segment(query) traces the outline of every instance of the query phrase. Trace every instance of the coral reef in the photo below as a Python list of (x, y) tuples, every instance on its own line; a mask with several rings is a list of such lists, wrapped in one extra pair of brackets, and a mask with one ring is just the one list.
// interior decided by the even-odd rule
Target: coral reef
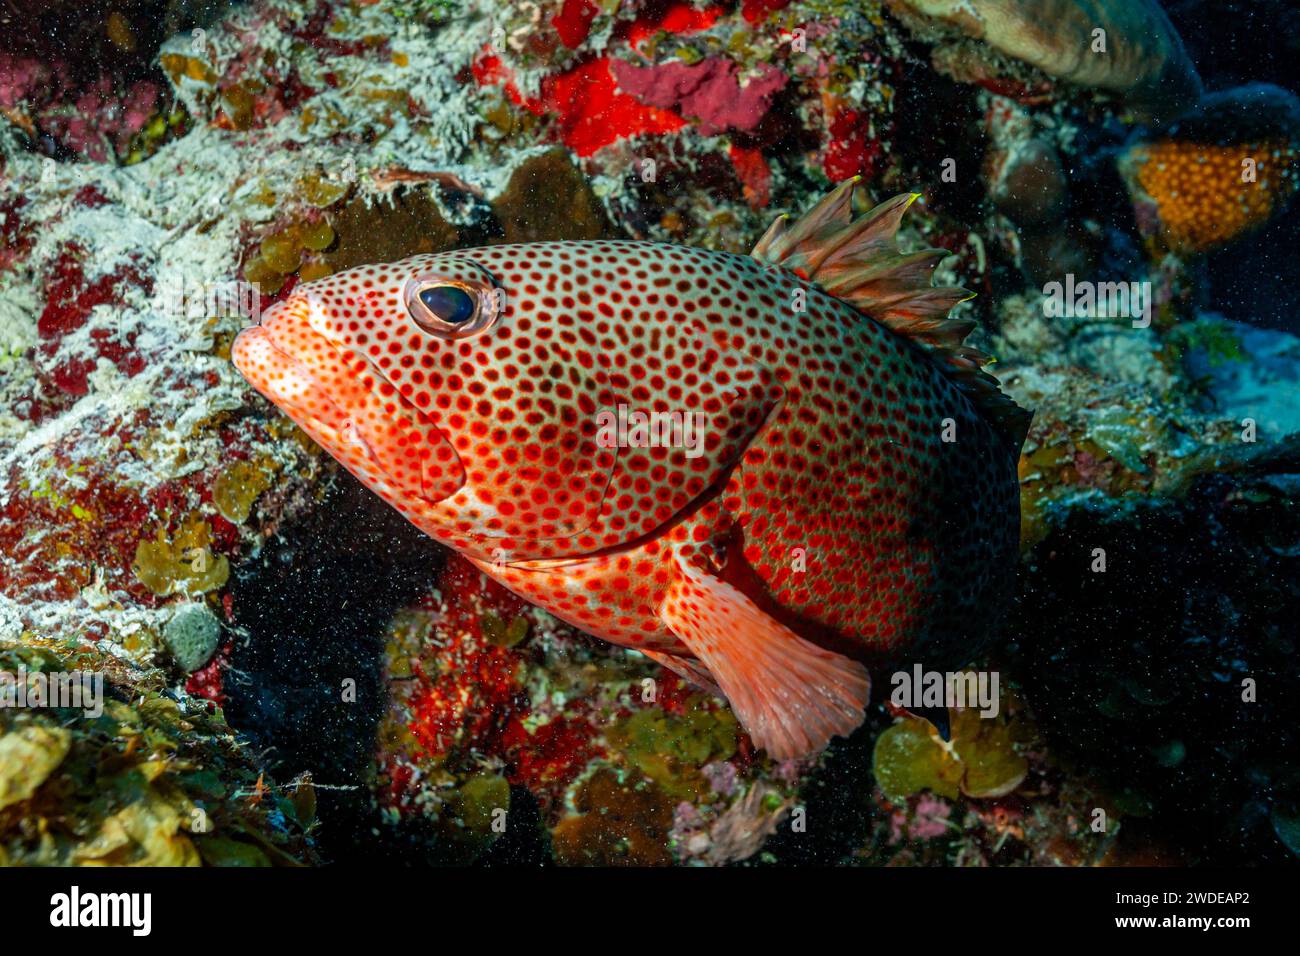
[[(436, 819), (426, 851), (430, 860), (460, 859), (462, 833), (458, 805), (467, 777), (488, 772), (504, 782), (495, 808), (506, 822), (522, 793), (539, 808), (541, 825), (548, 828), (557, 862), (657, 864), (700, 857), (736, 859), (736, 817), (755, 815), (754, 792), (782, 806), (794, 802), (794, 768), (754, 760), (753, 748), (726, 707), (633, 652), (599, 648), (573, 630), (507, 592), (458, 558), (441, 573), (435, 595), (395, 618), (386, 652), (391, 700), (381, 730), (379, 798), (393, 827), (418, 827)], [(687, 813), (697, 824), (689, 841), (674, 833), (674, 820)], [(480, 854), (494, 835), (484, 828)]]
[(93, 708), (10, 706), (0, 709), (0, 864), (7, 865), (304, 865), (317, 860), (309, 835), (314, 800), (310, 778), (304, 777), (283, 788), (270, 785), (221, 718), (209, 713), (203, 702), (176, 698), (158, 672), (141, 676), (134, 668), (89, 648), (70, 651), (59, 643), (27, 634), (22, 641), (0, 643), (0, 666), (9, 681), (21, 681), (30, 696), (40, 687), (51, 688), (56, 675), (94, 674), (108, 689)]
[[(531, 4), (257, 0), (241, 7), (139, 0), (6, 13), (0, 64), (0, 670), (104, 675), (105, 712), (0, 709), (0, 852), (6, 862), (285, 864), (398, 858), (407, 862), (698, 865), (793, 863), (1056, 865), (1282, 860), (1297, 852), (1300, 788), (1290, 743), (1295, 551), (1298, 339), (1209, 312), (1203, 262), (1281, 222), (1295, 185), (1296, 111), (1289, 93), (1249, 85), (1206, 96), (1178, 37), (1156, 4), (786, 0), (544, 0)], [(636, 237), (745, 252), (771, 221), (855, 174), (871, 200), (912, 188), (923, 194), (902, 241), (952, 251), (937, 280), (980, 293), (962, 307), (1010, 394), (1036, 413), (1022, 461), (1022, 596), (990, 658), (955, 663), (1004, 673), (1002, 715), (991, 722), (957, 711), (947, 741), (919, 719), (874, 705), (865, 728), (814, 762), (777, 765), (756, 752), (725, 706), (639, 655), (595, 643), (487, 582), (387, 513), (244, 384), (228, 361), (232, 335), (298, 284), (359, 264), (497, 242)], [(1066, 278), (1147, 290), (1118, 313), (1048, 310), (1045, 286)], [(54, 23), (84, 22), (52, 49), (42, 39)], [(1258, 703), (1241, 701), (1244, 679), (1258, 682)], [(1099, 26), (1110, 53), (1090, 53)], [(1116, 825), (1092, 829), (1098, 808)]]
[[(934, 52), (935, 64), (961, 79), (988, 84), (1015, 80), (988, 51), (1029, 65), (1046, 75), (1083, 88), (1104, 90), (1121, 95), (1126, 105), (1148, 118), (1168, 118), (1195, 104), (1201, 94), (1201, 80), (1157, 0), (1105, 0), (1091, 3), (1078, 0), (889, 0), (910, 24), (919, 16), (921, 33), (933, 22), (983, 45), (977, 49), (947, 40)], [(1021, 81), (1023, 89), (1032, 90), (1039, 85), (1031, 79)]]

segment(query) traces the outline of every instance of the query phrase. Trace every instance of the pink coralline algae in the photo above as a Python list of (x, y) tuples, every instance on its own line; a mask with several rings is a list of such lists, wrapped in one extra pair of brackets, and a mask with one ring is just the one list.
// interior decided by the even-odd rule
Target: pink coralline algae
[(765, 64), (760, 65), (756, 76), (742, 82), (737, 64), (726, 58), (712, 57), (693, 64), (676, 62), (644, 67), (616, 60), (610, 64), (620, 89), (647, 105), (662, 108), (675, 108), (685, 116), (696, 119), (701, 135), (714, 135), (727, 130), (752, 131), (770, 108), (772, 97), (786, 86), (787, 78), (778, 68)]
[(115, 94), (110, 79), (104, 76), (93, 88), (77, 96), (74, 110), (65, 115), (51, 115), (47, 121), (48, 129), (68, 148), (96, 162), (104, 162), (110, 158), (110, 150), (119, 155), (124, 154), (131, 139), (140, 132), (157, 111), (160, 91), (156, 84), (143, 80), (135, 82), (124, 95)]
[(921, 796), (910, 816), (904, 808), (899, 808), (891, 815), (890, 822), (891, 827), (890, 844), (896, 844), (905, 839), (919, 841), (930, 840), (949, 834), (951, 807), (948, 803), (928, 794)]
[(922, 840), (944, 836), (948, 831), (948, 819), (952, 808), (944, 801), (926, 795), (918, 802), (913, 820), (909, 829), (909, 836), (913, 839)]
[(78, 397), (88, 392), (87, 377), (101, 357), (112, 361), (127, 376), (136, 374), (145, 366), (143, 357), (135, 353), (132, 335), (120, 335), (108, 328), (95, 328), (90, 332), (91, 349), (73, 357), (60, 357), (60, 347), (64, 338), (86, 325), (95, 306), (118, 303), (126, 285), (133, 284), (150, 291), (153, 282), (136, 268), (124, 265), (93, 280), (88, 279), (84, 271), (85, 252), (80, 246), (69, 244), (56, 261), (47, 280), (47, 300), (36, 324), (41, 343), (41, 355), (54, 363), (49, 375), (52, 383), (68, 395)]
[(8, 111), (20, 106), (31, 93), (43, 85), (47, 85), (51, 82), (50, 70), (34, 58), (14, 56), (8, 53), (0, 52), (0, 109)]
[(70, 81), (65, 65), (57, 62), (50, 66), (34, 58), (0, 53), (0, 115), (33, 137), (39, 131), (50, 136), (65, 148), (95, 162), (103, 162), (126, 154), (132, 140), (158, 111), (161, 90), (149, 80), (137, 80), (123, 91), (116, 90), (112, 77), (102, 76), (88, 86), (82, 87)]

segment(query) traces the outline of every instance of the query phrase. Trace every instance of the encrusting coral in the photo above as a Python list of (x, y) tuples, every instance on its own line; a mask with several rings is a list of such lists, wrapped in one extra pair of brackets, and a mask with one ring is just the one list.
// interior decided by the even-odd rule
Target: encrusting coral
[(1119, 162), (1138, 210), (1140, 224), (1164, 246), (1175, 252), (1196, 254), (1216, 250), (1265, 225), (1286, 207), (1300, 184), (1300, 103), (1293, 94), (1274, 86), (1259, 84), (1207, 96), (1196, 110), (1174, 123), (1166, 134), (1132, 144)]

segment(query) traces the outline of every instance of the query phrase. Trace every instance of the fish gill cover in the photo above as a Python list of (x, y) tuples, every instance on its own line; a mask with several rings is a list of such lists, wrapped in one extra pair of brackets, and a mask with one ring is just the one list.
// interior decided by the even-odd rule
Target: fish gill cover
[(1011, 866), (1292, 864), (1300, 849), (1295, 626), (1300, 538), (1300, 346), (1292, 200), (1297, 180), (1296, 37), (1277, 1), (1248, 16), (1205, 0), (529, 0), (60, 0), (0, 9), (0, 864), (413, 864)]

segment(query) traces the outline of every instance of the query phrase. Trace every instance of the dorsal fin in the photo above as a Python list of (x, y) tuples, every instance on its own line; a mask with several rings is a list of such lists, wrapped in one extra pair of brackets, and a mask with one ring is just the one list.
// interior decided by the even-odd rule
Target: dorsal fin
[(962, 344), (977, 323), (968, 319), (950, 319), (947, 314), (956, 304), (974, 296), (962, 288), (933, 287), (933, 269), (950, 253), (938, 248), (903, 254), (898, 249), (897, 232), (903, 215), (920, 194), (902, 194), (880, 204), (853, 222), (851, 218), (852, 195), (859, 176), (839, 185), (798, 221), (782, 216), (774, 222), (750, 254), (757, 260), (791, 271), (915, 343), (929, 353), (995, 426), (1007, 435), (1017, 455), (1025, 439), (1032, 415), (1001, 391), (997, 380), (982, 369), (993, 360), (984, 353)]

